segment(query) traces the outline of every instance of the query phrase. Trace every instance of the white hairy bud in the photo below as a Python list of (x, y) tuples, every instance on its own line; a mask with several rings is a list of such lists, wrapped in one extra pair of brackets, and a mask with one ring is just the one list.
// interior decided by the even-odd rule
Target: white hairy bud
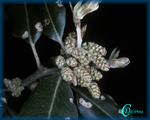
[(74, 13), (74, 17), (77, 19), (81, 19), (79, 20), (83, 19), (83, 18), (85, 15), (97, 10), (99, 7), (99, 2), (98, 1), (96, 2), (97, 1), (93, 2), (94, 1), (88, 2), (86, 3), (81, 6), (82, 2), (81, 1), (79, 2), (75, 5), (73, 12)]

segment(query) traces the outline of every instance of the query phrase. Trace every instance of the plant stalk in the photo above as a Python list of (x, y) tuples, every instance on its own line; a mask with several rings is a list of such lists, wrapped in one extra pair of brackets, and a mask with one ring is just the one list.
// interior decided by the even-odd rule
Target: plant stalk
[(80, 24), (77, 24), (76, 26), (77, 38), (77, 47), (80, 48), (81, 48), (82, 40), (81, 29)]
[(41, 69), (39, 69), (34, 73), (27, 77), (28, 78), (23, 79), (22, 84), (22, 86), (27, 86), (31, 83), (37, 80), (38, 79), (51, 75), (59, 75), (59, 71), (58, 67), (52, 68), (47, 68), (43, 66), (42, 65)]
[[(41, 63), (40, 60), (38, 56), (38, 54), (36, 50), (35, 45), (34, 46), (33, 42), (30, 42), (31, 47), (35, 58), (38, 69), (42, 68), (41, 67)], [(30, 39), (30, 41), (31, 41), (31, 40)]]
[(27, 23), (28, 33), (29, 31), (29, 41), (34, 55), (38, 69), (40, 69), (41, 65), (40, 60), (37, 53), (35, 46), (35, 45), (32, 40), (30, 29), (29, 25), (30, 26), (29, 24), (28, 13), (27, 7), (25, 1), (24, 2), (25, 10)]

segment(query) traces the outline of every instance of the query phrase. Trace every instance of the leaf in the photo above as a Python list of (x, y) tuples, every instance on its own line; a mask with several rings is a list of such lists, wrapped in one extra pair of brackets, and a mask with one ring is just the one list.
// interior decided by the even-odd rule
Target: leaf
[(39, 8), (41, 13), (41, 17), (40, 17), (43, 22), (45, 19), (49, 19), (50, 20), (50, 24), (46, 25), (43, 32), (46, 36), (60, 43), (62, 42), (61, 40), (63, 35), (66, 21), (66, 17), (65, 8), (66, 7), (62, 6), (61, 7), (56, 4), (46, 4), (45, 2), (45, 5), (39, 5), (38, 8)]
[[(35, 27), (35, 25), (39, 22), (43, 23), (40, 20), (39, 12), (36, 9), (36, 5), (27, 5), (27, 9), (25, 9), (25, 5), (23, 4), (12, 4), (10, 5), (6, 5), (6, 10), (9, 17), (12, 23), (11, 23), (13, 27), (13, 31), (12, 33), (15, 37), (20, 38), (22, 38), (22, 35), (26, 32), (24, 31), (28, 31), (29, 34), (29, 32), (28, 27), (29, 27), (30, 31), (30, 35), (34, 44), (35, 44), (40, 37), (42, 33), (38, 31)], [(23, 40), (26, 40), (29, 44), (29, 37), (25, 39)], [(28, 20), (29, 22), (29, 26), (28, 26), (27, 21)]]
[[(78, 105), (79, 113), (82, 115), (80, 116), (87, 117), (108, 117), (114, 119), (116, 118), (114, 117), (119, 117), (124, 118), (122, 114), (118, 113), (119, 109), (121, 109), (121, 107), (120, 107), (115, 103), (113, 98), (110, 96), (106, 94), (102, 93), (101, 92), (101, 96), (105, 99), (103, 100), (102, 101), (101, 97), (98, 99), (93, 98), (87, 89), (83, 88), (79, 88), (77, 93), (76, 95), (77, 107)], [(89, 102), (93, 105), (92, 106), (91, 108), (87, 108), (79, 103), (79, 99), (82, 98), (87, 102)]]
[(86, 25), (82, 27), (81, 31), (82, 39), (87, 29), (87, 23)]
[(114, 57), (116, 53), (117, 48), (115, 48), (111, 53), (111, 54), (108, 60), (110, 60), (114, 58), (117, 58), (119, 56)]
[(31, 94), (29, 98), (25, 104), (23, 106), (20, 111), (19, 116), (38, 117), (49, 117), (47, 118), (54, 117), (77, 117), (78, 115), (77, 109), (75, 105), (74, 104), (70, 102), (70, 98), (74, 99), (73, 96), (73, 94), (68, 84), (67, 83), (56, 76), (48, 76), (50, 77), (45, 77), (38, 85)]
[(77, 11), (81, 8), (82, 2), (83, 1), (79, 1), (75, 6), (73, 10), (75, 17), (77, 15)]

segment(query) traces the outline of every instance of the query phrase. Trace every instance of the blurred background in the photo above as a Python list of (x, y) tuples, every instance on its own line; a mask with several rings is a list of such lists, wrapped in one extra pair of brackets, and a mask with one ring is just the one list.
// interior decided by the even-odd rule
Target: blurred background
[[(143, 110), (144, 114), (133, 114), (133, 116), (146, 116), (146, 74), (147, 76), (146, 67), (146, 20), (146, 4), (105, 4), (101, 3), (98, 10), (86, 16), (82, 21), (82, 26), (87, 25), (87, 30), (84, 36), (83, 41), (84, 42), (92, 41), (101, 45), (107, 49), (107, 54), (105, 58), (108, 59), (113, 49), (117, 47), (120, 52), (119, 57), (128, 57), (131, 62), (126, 68), (111, 69), (107, 72), (102, 71), (103, 77), (98, 83), (100, 87), (101, 92), (106, 93), (113, 97), (117, 104), (122, 107), (126, 104), (132, 104), (131, 109), (138, 110)], [(4, 8), (4, 78), (8, 78), (11, 79), (17, 77), (23, 79), (35, 72), (37, 68), (36, 65), (35, 60), (30, 47), (28, 43), (21, 39), (16, 38), (12, 36), (12, 25), (6, 10)], [(36, 48), (42, 63), (43, 64), (47, 63), (51, 57), (56, 56), (60, 54), (60, 44), (42, 35), (36, 44)], [(12, 99), (9, 102), (9, 106), (19, 112), (21, 106), (30, 94), (30, 91), (26, 90), (19, 98), (12, 98), (11, 96), (7, 96)], [(66, 4), (66, 25), (64, 33), (63, 40), (65, 39), (69, 32), (75, 31), (75, 27), (73, 23), (71, 11), (69, 5)], [(21, 98), (22, 100), (20, 103), (18, 102)]]

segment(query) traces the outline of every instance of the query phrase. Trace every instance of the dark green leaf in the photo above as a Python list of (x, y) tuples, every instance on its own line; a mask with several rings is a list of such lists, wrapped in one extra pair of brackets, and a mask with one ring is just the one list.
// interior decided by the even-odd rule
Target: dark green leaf
[(26, 103), (25, 103), (21, 109), (19, 116), (38, 117), (49, 117), (47, 118), (54, 117), (77, 117), (78, 115), (77, 109), (75, 105), (74, 104), (70, 102), (70, 98), (74, 99), (72, 91), (67, 83), (59, 78), (55, 76), (50, 76), (45, 78), (38, 84), (38, 85), (31, 94), (29, 98)]
[[(36, 9), (36, 5), (27, 5), (27, 11), (25, 11), (26, 9), (25, 10), (25, 5), (23, 4), (13, 4), (9, 5), (5, 5), (8, 16), (12, 22), (13, 30), (12, 34), (16, 37), (18, 38), (22, 38), (22, 36), (26, 30), (27, 31), (29, 32), (28, 27), (27, 20), (28, 18), (29, 24), (30, 33), (33, 43), (35, 44), (41, 35), (41, 31), (40, 33), (35, 27), (35, 24), (36, 26), (37, 22), (39, 22), (43, 23), (40, 20), (40, 15), (38, 11)], [(29, 37), (25, 39), (29, 44)], [(28, 14), (25, 13), (27, 12)]]
[[(110, 118), (115, 119), (115, 117), (119, 117), (124, 118), (123, 115), (118, 112), (120, 108), (121, 111), (121, 107), (119, 107), (114, 101), (112, 97), (106, 94), (102, 93), (101, 92), (101, 96), (103, 96), (104, 100), (101, 99), (101, 97), (98, 99), (93, 98), (87, 89), (83, 88), (79, 88), (77, 93), (76, 96), (77, 105), (79, 110), (80, 115), (84, 117), (106, 117)], [(87, 108), (79, 103), (79, 99), (82, 98), (87, 102), (89, 102), (93, 105), (92, 106), (91, 108)]]
[(60, 42), (58, 38), (59, 36), (61, 40), (64, 32), (64, 30), (66, 21), (66, 17), (65, 8), (66, 7), (62, 6), (61, 7), (56, 4), (46, 4), (44, 5), (39, 5), (40, 10), (42, 17), (41, 15), (41, 20), (44, 21), (45, 19), (49, 19), (50, 20), (50, 24), (46, 25), (43, 32), (46, 36), (60, 43), (61, 41)]

